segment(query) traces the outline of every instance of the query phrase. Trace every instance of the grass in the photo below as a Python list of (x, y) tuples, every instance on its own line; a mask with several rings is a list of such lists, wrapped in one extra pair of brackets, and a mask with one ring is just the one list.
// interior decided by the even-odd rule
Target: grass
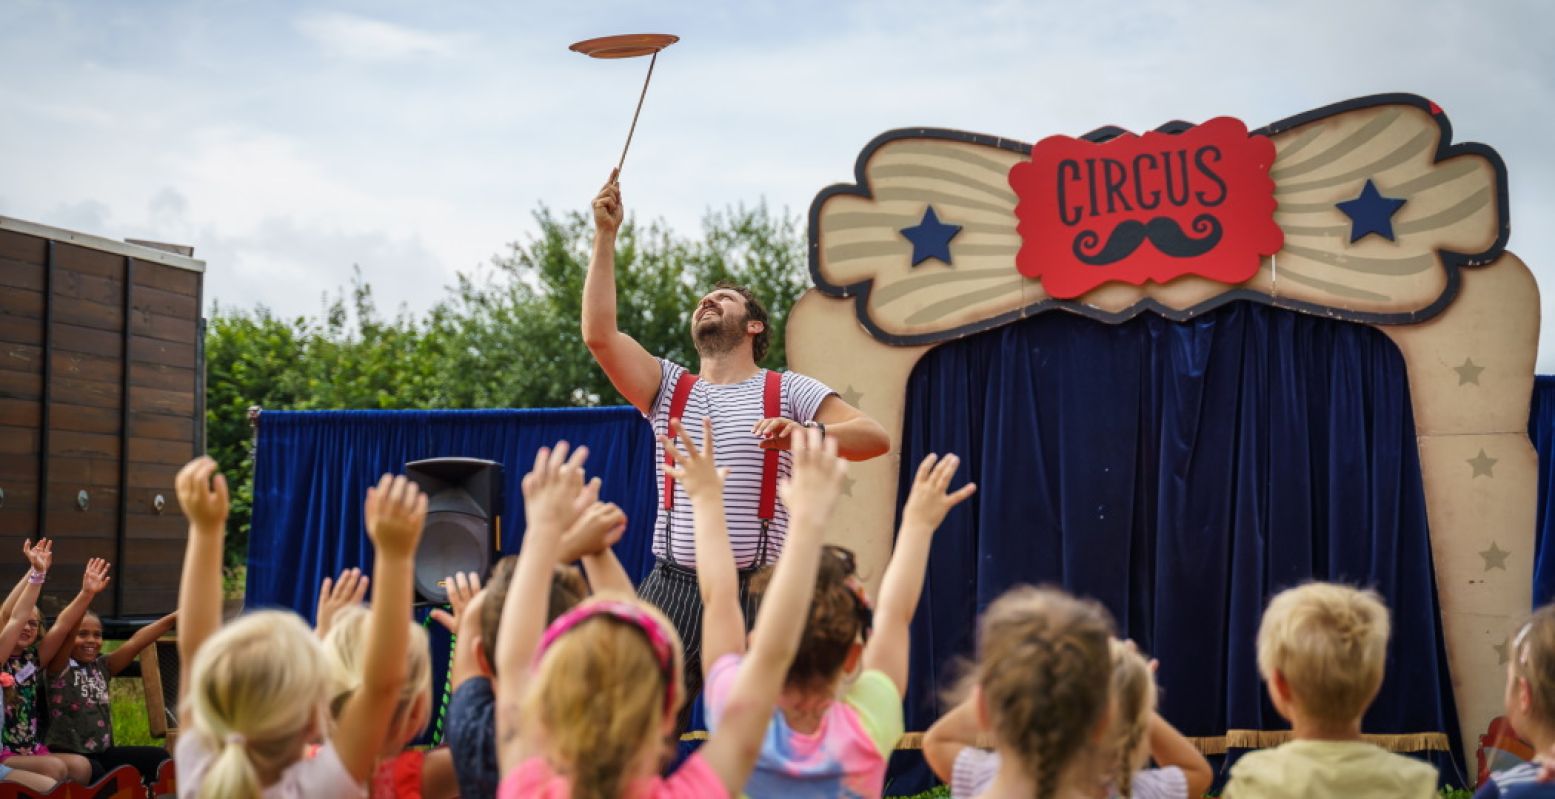
[[(127, 746), (165, 746), (165, 738), (154, 738), (150, 735), (143, 682), (137, 677), (120, 677), (109, 680), (111, 712), (115, 744)], [(104, 641), (103, 654), (115, 651), (123, 641)]]

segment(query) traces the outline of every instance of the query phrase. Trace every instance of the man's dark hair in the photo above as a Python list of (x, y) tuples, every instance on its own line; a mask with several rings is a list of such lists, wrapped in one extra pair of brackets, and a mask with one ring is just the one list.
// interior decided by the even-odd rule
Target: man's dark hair
[(760, 321), (763, 325), (762, 332), (756, 335), (752, 340), (753, 359), (758, 363), (763, 360), (768, 351), (770, 342), (770, 324), (768, 311), (748, 287), (726, 280), (720, 280), (715, 285), (714, 290), (724, 289), (733, 291), (741, 295), (746, 302), (747, 321)]

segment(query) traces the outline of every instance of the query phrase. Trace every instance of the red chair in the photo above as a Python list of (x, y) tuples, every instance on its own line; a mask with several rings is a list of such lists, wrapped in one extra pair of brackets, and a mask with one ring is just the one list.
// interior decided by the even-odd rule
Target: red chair
[(174, 761), (170, 759), (161, 764), (158, 769), (155, 782), (151, 794), (154, 799), (176, 799), (176, 770)]

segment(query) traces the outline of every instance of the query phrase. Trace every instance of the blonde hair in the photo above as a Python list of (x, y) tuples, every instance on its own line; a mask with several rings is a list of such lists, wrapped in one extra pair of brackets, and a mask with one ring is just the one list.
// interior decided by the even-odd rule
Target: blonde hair
[(1514, 674), (1528, 683), (1531, 703), (1530, 714), (1537, 723), (1548, 726), (1555, 721), (1555, 605), (1547, 605), (1534, 612), (1512, 639), (1510, 663)]
[(1138, 769), (1152, 715), (1156, 706), (1157, 694), (1154, 676), (1147, 661), (1132, 646), (1113, 639), (1110, 646), (1112, 665), (1110, 686), (1114, 716), (1109, 734), (1112, 750), (1116, 759), (1114, 781), (1119, 796), (1132, 797), (1133, 777)]
[(1272, 680), (1276, 672), (1282, 675), (1301, 710), (1323, 722), (1351, 722), (1361, 717), (1377, 693), (1383, 679), (1390, 628), (1389, 611), (1376, 592), (1338, 584), (1314, 582), (1281, 592), (1272, 599), (1262, 618), (1257, 637), (1258, 667), (1265, 680)]
[(328, 664), (312, 631), (298, 616), (287, 612), (269, 611), (247, 614), (216, 633), (203, 644), (193, 661), (183, 711), (194, 735), (199, 736), (216, 755), (197, 790), (200, 799), (258, 799), (264, 786), (275, 782), (285, 770), (300, 759), (310, 734), (327, 733), (326, 702), (330, 685)]
[(981, 623), (978, 666), (976, 676), (996, 739), (1010, 751), (1036, 784), (1038, 797), (1054, 796), (1065, 769), (1076, 760), (1107, 710), (1111, 669), (1109, 651), (1112, 629), (1109, 614), (1095, 602), (1078, 600), (1058, 590), (1020, 586), (1005, 593), (986, 610)]
[[(348, 699), (361, 688), (364, 677), (364, 656), (367, 648), (367, 637), (372, 615), (368, 607), (358, 604), (342, 609), (338, 614), (324, 642), (324, 650), (334, 669), (334, 689), (331, 699), (331, 715), (338, 716)], [(407, 670), (388, 729), (398, 731), (410, 716), (418, 701), (424, 698), (430, 704), (431, 682), (431, 661), (429, 636), (423, 626), (408, 621), (410, 637), (407, 643)], [(403, 731), (407, 741), (416, 739), (424, 730), (429, 717), (422, 722), (421, 729)]]
[[(630, 776), (627, 772), (646, 747), (660, 740), (663, 720), (674, 715), (684, 700), (683, 680), (684, 658), (682, 644), (671, 622), (657, 609), (630, 596), (605, 594), (584, 602), (579, 609), (604, 601), (627, 602), (649, 613), (670, 641), (674, 660), (669, 684), (643, 630), (605, 613), (588, 618), (555, 639), (542, 655), (526, 691), (521, 717), (541, 725), (551, 762), (570, 779), (573, 799), (617, 799)], [(667, 706), (666, 696), (672, 689), (675, 701)]]

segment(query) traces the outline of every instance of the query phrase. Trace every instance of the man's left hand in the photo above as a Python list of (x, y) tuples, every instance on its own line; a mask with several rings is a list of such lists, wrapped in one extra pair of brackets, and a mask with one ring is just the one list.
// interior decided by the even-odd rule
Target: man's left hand
[(781, 417), (761, 419), (753, 428), (753, 434), (760, 438), (758, 446), (763, 449), (789, 450), (791, 446), (792, 436), (794, 432), (804, 429), (804, 425), (794, 420)]

